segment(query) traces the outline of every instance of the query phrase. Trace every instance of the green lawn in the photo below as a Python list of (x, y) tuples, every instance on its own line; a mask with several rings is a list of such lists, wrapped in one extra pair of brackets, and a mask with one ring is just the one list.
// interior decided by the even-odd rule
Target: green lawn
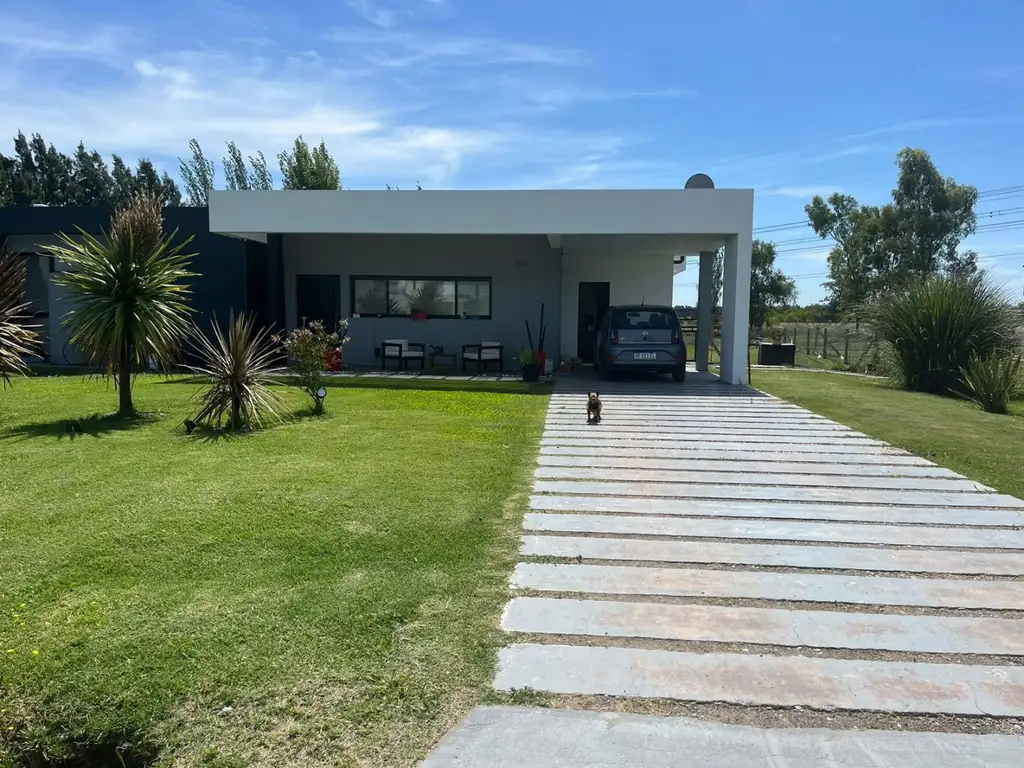
[(824, 373), (757, 369), (753, 373), (752, 386), (807, 408), (874, 437), (882, 439), (1007, 493), (1024, 498), (1024, 403), (1015, 403), (1009, 416), (988, 414), (969, 401), (901, 391), (884, 380)]
[[(117, 765), (109, 745), (136, 743), (121, 754), (126, 765), (141, 765), (154, 755), (180, 766), (401, 765), (413, 762), (488, 689), (500, 641), (497, 619), (504, 600), (547, 399), (518, 385), (427, 384), (349, 382), (330, 387), (325, 418), (307, 417), (242, 437), (186, 436), (180, 422), (194, 409), (195, 383), (142, 376), (135, 387), (136, 407), (159, 414), (130, 424), (96, 416), (116, 406), (116, 393), (101, 380), (70, 376), (16, 381), (0, 398), (0, 654), (0, 765), (27, 759), (81, 740), (97, 746), (92, 765)], [(63, 431), (68, 419), (78, 419), (86, 433), (72, 440)], [(299, 411), (306, 405), (296, 391), (286, 390), (286, 399)]]

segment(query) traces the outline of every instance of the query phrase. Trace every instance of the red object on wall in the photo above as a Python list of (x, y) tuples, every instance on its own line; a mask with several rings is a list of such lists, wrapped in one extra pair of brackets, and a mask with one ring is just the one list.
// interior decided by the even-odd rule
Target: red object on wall
[(544, 375), (546, 371), (546, 351), (538, 351), (537, 353), (538, 361), (542, 375)]
[(327, 353), (325, 364), (328, 371), (340, 371), (342, 366), (342, 351), (340, 348), (336, 348)]
[(416, 320), (428, 320), (428, 312), (421, 310), (413, 310), (411, 313), (411, 319)]

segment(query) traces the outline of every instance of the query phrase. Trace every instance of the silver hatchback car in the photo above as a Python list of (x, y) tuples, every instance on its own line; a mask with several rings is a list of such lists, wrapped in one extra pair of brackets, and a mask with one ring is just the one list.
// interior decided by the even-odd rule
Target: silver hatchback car
[(678, 317), (672, 307), (662, 306), (639, 305), (609, 307), (597, 332), (595, 347), (595, 361), (601, 380), (609, 379), (616, 370), (670, 373), (676, 383), (685, 380), (687, 352)]

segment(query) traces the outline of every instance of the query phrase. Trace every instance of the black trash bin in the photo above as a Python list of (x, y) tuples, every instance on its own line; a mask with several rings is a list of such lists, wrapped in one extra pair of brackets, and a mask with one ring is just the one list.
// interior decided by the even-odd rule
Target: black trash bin
[(761, 343), (758, 348), (758, 364), (768, 366), (794, 366), (796, 346), (794, 343)]

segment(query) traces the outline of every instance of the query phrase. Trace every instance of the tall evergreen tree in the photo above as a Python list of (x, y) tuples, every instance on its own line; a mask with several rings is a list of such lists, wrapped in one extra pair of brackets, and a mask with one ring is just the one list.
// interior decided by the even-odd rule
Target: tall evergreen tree
[(115, 208), (125, 205), (135, 197), (137, 191), (136, 180), (132, 170), (116, 152), (112, 157), (112, 170), (113, 188), (112, 203)]
[(10, 171), (13, 167), (13, 161), (0, 154), (0, 207), (5, 207), (13, 204), (11, 189), (11, 175)]
[(79, 142), (73, 160), (71, 203), (82, 206), (110, 206), (113, 195), (113, 180), (105, 162), (99, 152), (87, 150), (83, 142)]
[(21, 206), (42, 202), (40, 186), (38, 180), (38, 170), (28, 140), (20, 130), (14, 139), (15, 165), (15, 171), (12, 175), (10, 183), (13, 204)]
[(215, 181), (215, 167), (213, 161), (207, 159), (203, 153), (198, 141), (194, 138), (189, 141), (189, 146), (192, 156), (188, 161), (179, 158), (180, 175), (185, 186), (185, 193), (187, 204), (191, 206), (207, 206), (209, 201), (209, 192), (213, 189)]
[(47, 144), (41, 135), (36, 132), (28, 143), (36, 164), (37, 180), (41, 203), (58, 206), (68, 204), (72, 176), (73, 164), (70, 158), (56, 149), (53, 144)]
[(336, 162), (329, 152), (323, 139), (319, 146), (311, 149), (301, 134), (295, 141), (291, 152), (282, 152), (278, 156), (282, 177), (282, 185), (284, 189), (333, 190), (341, 189), (339, 169)]

